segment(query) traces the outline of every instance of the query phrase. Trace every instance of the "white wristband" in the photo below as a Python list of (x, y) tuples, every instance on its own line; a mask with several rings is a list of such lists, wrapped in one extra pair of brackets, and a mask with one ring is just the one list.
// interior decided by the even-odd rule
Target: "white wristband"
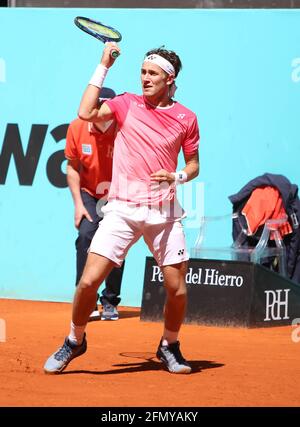
[(108, 68), (101, 64), (98, 64), (98, 65), (92, 77), (89, 82), (89, 84), (93, 85), (101, 89), (103, 85), (104, 80), (108, 71)]
[(186, 172), (181, 170), (182, 171), (172, 173), (175, 179), (175, 183), (176, 185), (185, 183), (187, 180), (187, 174)]

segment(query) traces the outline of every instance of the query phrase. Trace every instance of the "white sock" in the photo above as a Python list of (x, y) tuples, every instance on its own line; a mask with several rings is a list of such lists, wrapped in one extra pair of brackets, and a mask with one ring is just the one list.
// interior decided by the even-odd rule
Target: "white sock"
[(81, 326), (76, 326), (71, 320), (70, 329), (70, 333), (68, 337), (69, 340), (73, 343), (77, 345), (81, 345), (83, 341), (84, 334), (86, 326), (87, 325)]
[(179, 331), (173, 332), (175, 331), (170, 331), (165, 328), (164, 331), (162, 341), (162, 345), (167, 345), (176, 342), (178, 338)]

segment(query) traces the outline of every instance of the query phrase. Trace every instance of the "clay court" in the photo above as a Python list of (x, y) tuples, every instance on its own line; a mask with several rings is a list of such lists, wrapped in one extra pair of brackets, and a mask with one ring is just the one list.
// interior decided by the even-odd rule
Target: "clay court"
[(43, 366), (46, 359), (63, 341), (68, 328), (72, 304), (0, 299), (0, 316), (6, 322), (6, 342), (0, 342), (0, 405), (10, 407), (16, 406), (27, 407), (87, 406), (102, 407), (184, 407), (214, 407), (274, 407), (283, 406), (296, 407), (300, 405), (300, 365), (299, 360), (300, 344), (292, 341), (292, 326), (253, 329), (210, 327), (198, 325), (184, 325), (181, 334), (181, 344), (185, 356), (194, 369), (192, 375), (176, 375), (166, 372), (155, 357), (155, 352), (162, 329), (162, 324), (140, 321), (138, 308), (120, 307), (121, 319), (116, 322), (92, 322), (87, 327), (88, 349), (86, 355), (74, 360), (61, 375), (44, 375)]

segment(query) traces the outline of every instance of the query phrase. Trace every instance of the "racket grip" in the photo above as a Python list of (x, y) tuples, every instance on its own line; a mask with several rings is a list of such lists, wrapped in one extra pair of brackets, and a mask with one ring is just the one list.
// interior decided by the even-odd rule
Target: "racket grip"
[(114, 57), (114, 59), (118, 57), (119, 56), (119, 52), (116, 50), (112, 50), (110, 54), (113, 59)]

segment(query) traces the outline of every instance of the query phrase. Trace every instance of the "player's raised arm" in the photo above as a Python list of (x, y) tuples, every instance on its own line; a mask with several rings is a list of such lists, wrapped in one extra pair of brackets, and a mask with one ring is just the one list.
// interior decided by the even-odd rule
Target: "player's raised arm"
[(112, 51), (120, 51), (119, 47), (113, 42), (107, 42), (105, 45), (100, 63), (97, 67), (82, 97), (78, 112), (78, 117), (85, 121), (96, 122), (107, 121), (113, 118), (113, 114), (110, 109), (106, 104), (99, 105), (100, 92), (108, 70), (114, 64), (115, 58), (111, 54)]

